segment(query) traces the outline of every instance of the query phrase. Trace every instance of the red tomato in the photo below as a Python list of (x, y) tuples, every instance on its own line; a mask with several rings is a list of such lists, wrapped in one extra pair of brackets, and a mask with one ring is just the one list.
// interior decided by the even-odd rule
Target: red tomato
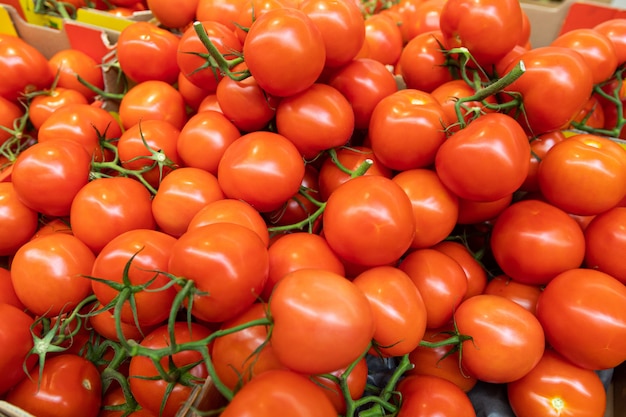
[(90, 275), (95, 257), (89, 248), (80, 240), (72, 235), (60, 233), (55, 233), (32, 240), (22, 246), (14, 255), (11, 266), (11, 277), (14, 289), (21, 302), (34, 314), (51, 317), (56, 316), (63, 311), (69, 311), (91, 293), (91, 282), (85, 277)]
[[(57, 87), (44, 94), (38, 95), (30, 100), (29, 109), (29, 119), (35, 129), (39, 130), (45, 121), (57, 110), (63, 107), (75, 104), (82, 104), (89, 105), (86, 97), (76, 90), (56, 86)], [(12, 124), (5, 127), (13, 128)]]
[[(202, 22), (207, 21), (216, 21), (225, 25), (232, 30), (238, 29), (235, 23), (246, 2), (245, 0), (231, 0), (227, 1), (219, 0), (197, 0), (197, 6), (195, 12), (195, 19)], [(162, 3), (168, 3), (170, 2), (164, 1)]]
[(513, 192), (501, 198), (491, 201), (476, 201), (460, 198), (458, 200), (458, 214), (457, 223), (461, 225), (471, 225), (489, 221), (495, 218), (507, 207), (511, 204), (513, 197)]
[(521, 283), (510, 278), (505, 275), (499, 275), (492, 278), (487, 284), (484, 290), (485, 294), (497, 295), (509, 299), (534, 314), (536, 313), (536, 308), (537, 302), (542, 290), (540, 286)]
[[(116, 55), (122, 72), (136, 83), (152, 80), (159, 80), (171, 84), (175, 83), (180, 71), (176, 61), (179, 40), (179, 36), (150, 22), (136, 21), (130, 24), (121, 31), (116, 44)], [(182, 7), (185, 2), (177, 2), (177, 8)], [(157, 3), (167, 3), (161, 1)], [(151, 64), (146, 65), (147, 61)]]
[(461, 362), (464, 369), (479, 380), (492, 383), (506, 383), (517, 380), (532, 370), (542, 357), (545, 345), (544, 332), (538, 319), (530, 312), (512, 301), (500, 296), (481, 294), (463, 301), (455, 312), (454, 317), (459, 333), (472, 338), (463, 342)]
[[(331, 372), (331, 375), (346, 381), (350, 396), (354, 401), (359, 399), (363, 396), (367, 384), (368, 370), (367, 359), (364, 357), (356, 363), (347, 376), (346, 373), (347, 367)], [(345, 398), (340, 385), (331, 379), (325, 377), (325, 375), (314, 375), (309, 377), (317, 384), (323, 387), (323, 391), (333, 404), (336, 410), (339, 415), (345, 414), (347, 408)]]
[(495, 260), (505, 274), (515, 280), (526, 284), (541, 285), (546, 284), (558, 274), (569, 269), (579, 267), (584, 259), (585, 245), (583, 232), (574, 219), (561, 210), (547, 203), (537, 200), (524, 200), (511, 205), (502, 212), (496, 220), (491, 233), (490, 244)]
[(342, 259), (355, 264), (367, 266), (378, 266), (396, 262), (409, 248), (415, 235), (415, 223), (411, 201), (402, 188), (390, 179), (380, 176), (360, 176), (346, 182), (336, 189), (330, 196), (323, 214), (323, 225), (324, 235), (330, 246)]
[(404, 24), (401, 28), (405, 34), (405, 39), (410, 40), (423, 33), (435, 30), (440, 30), (440, 18), (443, 7), (448, 0), (426, 0), (421, 2), (418, 2), (413, 11), (408, 17), (404, 19)]
[(479, 65), (486, 68), (495, 63), (513, 49), (521, 37), (523, 29), (523, 13), (519, 1), (513, 0), (448, 0), (441, 11), (440, 20), (440, 28), (444, 36), (444, 44), (448, 49), (462, 47), (467, 48)]
[(36, 143), (20, 153), (13, 166), (12, 181), (15, 191), (22, 202), (27, 206), (40, 213), (52, 216), (64, 216), (69, 215), (72, 202), (77, 193), (88, 183), (90, 170), (91, 157), (79, 143), (65, 139), (57, 139), (52, 141)]
[(530, 139), (530, 144), (531, 150), (529, 171), (525, 181), (520, 188), (523, 191), (532, 192), (539, 191), (539, 181), (537, 175), (540, 163), (551, 148), (556, 144), (566, 139), (563, 131), (552, 131)]
[[(626, 150), (618, 144), (607, 138), (590, 134), (579, 134), (571, 137), (553, 146), (541, 160), (537, 175), (541, 192), (547, 201), (569, 213), (580, 215), (595, 215), (610, 209), (618, 204), (626, 195)], [(565, 194), (562, 190), (569, 190)]]
[(441, 377), (429, 375), (412, 375), (405, 378), (399, 383), (397, 388), (402, 397), (398, 417), (434, 417), (444, 415), (448, 416), (467, 417), (475, 417), (476, 413), (472, 404), (466, 393), (453, 383)]
[(4, 232), (0, 236), (0, 256), (7, 256), (12, 255), (35, 234), (39, 224), (38, 212), (23, 204), (11, 182), (0, 182), (0, 229)]
[(453, 80), (453, 72), (446, 64), (447, 57), (441, 47), (443, 40), (443, 35), (440, 30), (435, 30), (428, 32), (422, 33), (414, 37), (405, 45), (399, 58), (399, 73), (408, 88), (420, 90), (430, 93), (438, 87), (445, 83)]
[(9, 304), (2, 302), (0, 305), (0, 341), (3, 347), (0, 357), (0, 371), (3, 375), (0, 381), (0, 395), (3, 395), (27, 377), (25, 370), (31, 370), (36, 363), (36, 355), (28, 356), (33, 346), (33, 340), (31, 332), (31, 327), (34, 322), (30, 316), (22, 311), (18, 306)]
[(62, 415), (78, 415), (88, 417), (94, 417), (98, 416), (101, 403), (101, 384), (100, 373), (93, 363), (77, 355), (71, 354), (63, 354), (58, 356), (47, 358), (43, 370), (36, 366), (30, 373), (30, 377), (22, 379), (7, 396), (6, 400), (10, 403), (33, 415), (40, 417), (50, 417)]
[(119, 115), (123, 128), (127, 129), (139, 123), (148, 120), (163, 120), (169, 122), (176, 128), (180, 130), (184, 125), (187, 119), (186, 110), (184, 100), (179, 91), (169, 84), (163, 81), (155, 80), (150, 80), (137, 84), (133, 87), (125, 94), (120, 103), (119, 111)]
[(624, 248), (626, 248), (626, 207), (616, 207), (594, 217), (587, 226), (584, 232), (585, 236), (585, 266), (589, 268), (598, 270), (607, 273), (626, 285), (626, 273), (620, 261)]
[(403, 89), (384, 98), (376, 105), (371, 117), (369, 127), (369, 139), (375, 155), (384, 165), (394, 170), (403, 170), (428, 167), (435, 161), (435, 156), (439, 148), (446, 140), (446, 135), (442, 127), (449, 124), (447, 117), (442, 107), (434, 97), (426, 92), (413, 89)]
[(483, 293), (487, 284), (487, 273), (475, 254), (464, 244), (455, 241), (445, 240), (431, 247), (445, 254), (456, 260), (463, 269), (467, 278), (468, 286), (465, 299)]
[(139, 342), (144, 338), (145, 334), (153, 330), (155, 326), (143, 326), (139, 329), (134, 322), (129, 322), (131, 323), (116, 320), (113, 309), (107, 310), (105, 311), (101, 308), (89, 315), (89, 326), (96, 332), (104, 338), (118, 342), (121, 340), (118, 333), (117, 327), (117, 323), (119, 323), (119, 328), (125, 340), (134, 340)]
[(94, 91), (80, 82), (77, 76), (79, 76), (93, 86), (104, 91), (104, 84), (103, 69), (96, 60), (86, 53), (77, 49), (64, 49), (51, 56), (48, 62), (51, 72), (59, 77), (56, 82), (56, 87), (66, 88), (81, 93), (88, 101), (93, 101), (96, 96)]
[(588, 127), (596, 129), (603, 129), (606, 123), (604, 107), (600, 104), (600, 99), (597, 94), (593, 94), (582, 109), (573, 119), (572, 124), (575, 128), (576, 123), (581, 123)]
[(195, 85), (187, 78), (186, 78), (182, 72), (179, 72), (177, 79), (177, 88), (183, 97), (186, 104), (192, 112), (197, 112), (202, 101), (210, 94), (208, 90), (202, 88)]
[(279, 208), (297, 192), (304, 176), (305, 167), (302, 157), (293, 143), (283, 136), (277, 133), (261, 131), (246, 134), (232, 143), (225, 151), (219, 163), (217, 176), (220, 186), (227, 197), (244, 200), (261, 212), (268, 212)]
[(9, 270), (4, 268), (5, 267), (0, 267), (0, 304), (8, 304), (16, 307), (21, 310), (25, 310), (25, 308), (17, 296), (13, 287), (11, 279), (11, 274)]
[[(367, 297), (357, 286), (344, 277), (328, 270), (314, 269), (300, 269), (285, 275), (274, 289), (269, 303), (271, 316), (274, 321), (271, 342), (274, 351), (281, 362), (294, 371), (309, 374), (318, 374), (331, 372), (351, 364), (364, 354), (369, 345), (375, 330), (374, 316)], [(311, 337), (311, 329), (315, 329), (316, 337)]]
[(400, 263), (398, 267), (410, 277), (422, 296), (426, 309), (427, 328), (437, 328), (447, 325), (452, 318), (454, 311), (467, 295), (468, 281), (461, 265), (451, 257), (434, 249), (418, 249), (409, 253)]
[[(290, 2), (290, 0), (244, 0), (238, 7), (236, 18), (227, 23), (232, 30), (234, 25), (234, 31), (238, 39), (243, 43), (247, 37), (248, 31), (254, 21), (268, 11), (285, 7), (288, 5), (293, 6)], [(219, 6), (213, 10), (219, 11)], [(217, 19), (213, 18), (213, 20), (219, 20), (223, 18)]]
[(176, 237), (181, 236), (187, 229), (193, 217), (207, 204), (224, 198), (224, 194), (218, 183), (218, 179), (211, 173), (198, 168), (184, 167), (173, 171), (163, 179), (151, 203), (153, 216), (157, 224), (162, 231)]
[[(294, 372), (286, 370), (274, 370), (265, 372), (255, 378), (238, 392), (221, 414), (222, 417), (258, 416), (265, 415), (269, 416), (284, 415), (290, 415), (302, 417), (335, 417), (337, 413), (331, 401), (324, 393), (324, 389), (305, 377)], [(263, 401), (258, 400), (263, 397)]]
[(603, 34), (609, 38), (613, 45), (617, 56), (618, 65), (620, 65), (626, 61), (626, 19), (620, 18), (606, 20), (593, 27), (594, 30)]
[(488, 113), (474, 120), (466, 127), (448, 138), (437, 150), (435, 161), (436, 171), (443, 184), (459, 197), (479, 201), (494, 201), (513, 193), (521, 186), (528, 175), (530, 147), (527, 137), (520, 125), (512, 118), (500, 113)]
[[(589, 269), (575, 268), (557, 275), (546, 287), (539, 298), (537, 305), (537, 316), (545, 331), (547, 341), (556, 351), (575, 364), (584, 368), (595, 370), (612, 368), (626, 360), (626, 312), (624, 308), (626, 301), (626, 287), (619, 281), (606, 273)], [(576, 331), (572, 331), (572, 323), (575, 323)]]
[(15, 128), (14, 124), (16, 120), (24, 115), (24, 109), (17, 104), (1, 96), (0, 97), (0, 146), (2, 146), (9, 140), (14, 137), (14, 133), (11, 131)]
[(196, 17), (196, 12), (199, 5), (199, 0), (193, 0), (179, 1), (175, 3), (165, 0), (147, 0), (146, 3), (148, 8), (159, 22), (164, 26), (168, 28), (184, 28), (194, 21)]
[(542, 358), (534, 369), (521, 379), (508, 384), (507, 389), (509, 402), (516, 416), (521, 417), (532, 417), (542, 415), (557, 415), (565, 417), (591, 417), (604, 415), (606, 406), (606, 391), (599, 377), (595, 372), (581, 368), (571, 363), (557, 353), (551, 350), (546, 350)]
[(260, 87), (268, 93), (280, 97), (286, 97), (303, 91), (312, 85), (320, 75), (324, 67), (326, 57), (324, 40), (322, 34), (313, 21), (301, 10), (290, 8), (279, 8), (268, 11), (258, 17), (250, 27), (243, 46), (243, 54), (250, 73), (254, 76)]
[(172, 250), (168, 270), (173, 275), (194, 281), (195, 285), (199, 292), (193, 295), (192, 315), (207, 322), (222, 322), (232, 318), (246, 310), (260, 295), (268, 275), (269, 263), (266, 245), (255, 232), (244, 226), (232, 223), (216, 223), (192, 229), (179, 237)]
[(392, 16), (387, 14), (377, 13), (366, 17), (365, 22), (365, 42), (367, 45), (367, 53), (366, 57), (377, 61), (385, 65), (395, 65), (399, 59), (402, 52), (403, 44), (403, 38), (397, 21)]
[[(113, 177), (111, 178), (98, 178), (85, 185), (76, 195), (71, 205), (70, 222), (74, 235), (86, 244), (94, 253), (98, 253), (105, 245), (115, 237), (127, 231), (137, 229), (154, 229), (155, 221), (152, 215), (150, 193), (143, 185), (134, 179), (123, 177)], [(104, 223), (107, 227), (101, 227)]]

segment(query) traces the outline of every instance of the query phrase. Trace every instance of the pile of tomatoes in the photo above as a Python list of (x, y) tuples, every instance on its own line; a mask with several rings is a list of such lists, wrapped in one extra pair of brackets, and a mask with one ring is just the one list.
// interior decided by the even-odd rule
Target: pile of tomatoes
[[(151, 9), (153, 21), (132, 23), (119, 34), (111, 69), (119, 71), (122, 94), (106, 91), (101, 65), (80, 50), (61, 50), (49, 58), (17, 37), (0, 37), (0, 399), (35, 416), (176, 416), (191, 408), (224, 416), (476, 416), (468, 394), (478, 382), (504, 385), (514, 416), (604, 416), (607, 393), (596, 371), (613, 369), (626, 361), (626, 151), (619, 138), (624, 136), (626, 20), (612, 19), (593, 28), (571, 30), (544, 48), (529, 45), (530, 23), (517, 0), (400, 0), (392, 2), (341, 0), (110, 0), (120, 13)], [(43, 2), (62, 16), (93, 3)], [(394, 364), (389, 373), (373, 385), (375, 363)], [(201, 387), (210, 388), (203, 401), (192, 401)]]

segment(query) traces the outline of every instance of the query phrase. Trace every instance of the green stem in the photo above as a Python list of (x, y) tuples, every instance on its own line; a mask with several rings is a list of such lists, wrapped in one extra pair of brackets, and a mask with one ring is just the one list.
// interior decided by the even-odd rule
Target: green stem
[[(193, 25), (195, 31), (202, 43), (208, 51), (208, 56), (200, 54), (198, 55), (207, 59), (207, 67), (215, 68), (213, 66), (214, 63), (221, 73), (236, 81), (241, 81), (247, 78), (252, 74), (247, 70), (240, 72), (233, 72), (232, 69), (237, 65), (245, 61), (242, 56), (229, 60), (226, 59), (213, 43), (210, 39), (202, 23), (202, 22), (197, 21), (193, 23)], [(210, 62), (209, 58), (212, 58), (213, 62)]]

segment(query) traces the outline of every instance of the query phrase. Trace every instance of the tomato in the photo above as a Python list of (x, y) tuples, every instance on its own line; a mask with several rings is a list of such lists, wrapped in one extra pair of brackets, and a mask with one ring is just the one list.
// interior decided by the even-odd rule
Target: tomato
[(526, 284), (541, 285), (546, 284), (558, 274), (569, 269), (576, 268), (582, 264), (585, 251), (585, 244), (583, 232), (574, 219), (558, 208), (542, 201), (536, 200), (524, 200), (511, 205), (502, 212), (495, 221), (491, 234), (490, 244), (495, 260), (504, 273), (513, 279)]
[(517, 417), (527, 417), (541, 415), (577, 416), (585, 417), (600, 416), (604, 415), (606, 404), (606, 391), (599, 376), (595, 372), (575, 366), (553, 350), (546, 350), (542, 358), (535, 368), (521, 379), (508, 384), (507, 391), (509, 402)]
[(458, 211), (458, 198), (442, 184), (435, 172), (429, 169), (413, 169), (400, 172), (392, 180), (403, 189), (411, 201), (413, 208), (413, 214), (416, 226), (415, 233), (411, 248), (425, 248), (439, 243), (451, 233), (456, 224)]
[(378, 13), (366, 17), (365, 22), (365, 42), (367, 45), (367, 53), (366, 57), (377, 61), (385, 65), (394, 65), (400, 57), (404, 43), (398, 22), (390, 15)]
[[(623, 362), (626, 354), (626, 345), (624, 335), (626, 328), (626, 313), (623, 308), (626, 295), (626, 288), (620, 281), (605, 273), (596, 270), (575, 268), (557, 275), (546, 287), (539, 298), (537, 305), (537, 316), (545, 331), (547, 341), (556, 351), (575, 364), (584, 368), (595, 370), (612, 368)], [(572, 331), (571, 323), (576, 323), (576, 331)]]
[(201, 292), (194, 294), (192, 314), (199, 319), (210, 322), (221, 322), (232, 318), (246, 310), (260, 295), (268, 275), (269, 259), (266, 246), (257, 233), (242, 225), (231, 223), (215, 223), (189, 230), (178, 239), (172, 250), (168, 270), (173, 275), (194, 281), (196, 288)]
[(527, 175), (526, 179), (520, 188), (521, 190), (531, 192), (539, 191), (539, 182), (537, 173), (538, 173), (540, 163), (551, 148), (556, 144), (566, 139), (563, 131), (553, 131), (531, 138), (530, 143), (531, 150), (529, 171)]
[[(61, 108), (73, 104), (89, 104), (84, 95), (73, 89), (69, 89), (57, 86), (57, 87), (44, 94), (37, 95), (30, 100), (29, 109), (29, 119), (35, 129), (39, 130), (44, 122), (49, 118), (52, 113)], [(11, 125), (6, 127), (13, 127)]]
[(295, 232), (278, 237), (268, 249), (269, 261), (269, 275), (262, 294), (263, 299), (269, 300), (275, 286), (285, 275), (296, 270), (303, 269), (322, 269), (330, 271), (340, 275), (345, 275), (345, 267), (339, 258), (332, 250), (325, 239), (318, 235), (306, 232)]
[(301, 10), (290, 8), (279, 8), (268, 11), (257, 17), (248, 32), (243, 45), (243, 54), (250, 73), (254, 76), (260, 87), (268, 93), (280, 97), (286, 97), (303, 91), (312, 85), (320, 75), (324, 67), (326, 58), (324, 39), (322, 34), (313, 21)]
[[(142, 171), (142, 176), (152, 187), (157, 188), (163, 177), (170, 173), (172, 169), (181, 163), (177, 150), (177, 142), (180, 131), (167, 121), (161, 120), (147, 120), (130, 127), (122, 133), (117, 142), (118, 153), (120, 162), (124, 168), (136, 171)], [(152, 152), (160, 152), (166, 159), (166, 164), (159, 167), (154, 159), (145, 158), (153, 156)], [(154, 165), (152, 169), (147, 168)]]
[(173, 171), (163, 179), (151, 203), (153, 216), (157, 224), (162, 231), (176, 237), (182, 235), (187, 229), (192, 218), (207, 204), (224, 198), (224, 194), (219, 186), (217, 178), (212, 174), (199, 168), (183, 167)]
[[(114, 315), (113, 309), (105, 310), (101, 308), (89, 315), (89, 326), (97, 333), (106, 339), (118, 342), (121, 340), (120, 339), (117, 328), (117, 321)], [(133, 322), (129, 322), (119, 321), (119, 327), (122, 334), (126, 340), (134, 340), (139, 342), (144, 338), (145, 334), (153, 330), (157, 326), (141, 326), (141, 329)]]
[[(216, 372), (221, 382), (231, 389), (237, 389), (249, 382), (253, 378), (267, 371), (274, 369), (287, 369), (284, 365), (278, 360), (271, 345), (266, 342), (268, 335), (268, 326), (256, 325), (216, 338), (211, 347), (211, 353)], [(253, 320), (264, 319), (267, 315), (267, 305), (263, 303), (254, 303), (246, 310), (232, 319), (226, 321), (220, 327), (221, 331), (245, 324)]]
[(451, 257), (434, 249), (418, 249), (411, 252), (400, 262), (398, 268), (409, 275), (423, 298), (426, 309), (427, 328), (436, 328), (444, 326), (452, 319), (454, 311), (466, 296), (468, 281), (461, 265)]
[(0, 84), (0, 96), (11, 101), (15, 102), (21, 97), (22, 93), (37, 91), (46, 89), (53, 83), (54, 75), (48, 65), (48, 61), (44, 55), (35, 48), (22, 39), (17, 37), (6, 35), (0, 36), (0, 71), (3, 75)]
[(3, 349), (0, 355), (0, 371), (3, 375), (0, 385), (0, 395), (3, 395), (21, 381), (28, 378), (25, 370), (31, 370), (36, 363), (36, 356), (28, 356), (29, 352), (33, 346), (33, 342), (31, 330), (34, 320), (17, 306), (2, 302), (0, 305), (0, 342), (2, 343)]
[[(245, 0), (239, 6), (238, 12), (235, 19), (229, 22), (230, 27), (235, 26), (234, 30), (237, 37), (243, 44), (247, 36), (249, 29), (255, 20), (268, 11), (285, 7), (288, 5), (293, 6), (290, 2), (290, 0)], [(220, 11), (218, 7), (216, 11)]]
[(216, 200), (208, 203), (203, 207), (194, 215), (189, 223), (188, 230), (204, 226), (215, 223), (236, 223), (247, 227), (257, 233), (266, 246), (269, 245), (269, 233), (265, 221), (258, 211), (248, 204), (240, 200), (224, 198), (226, 199)]
[(510, 205), (513, 199), (513, 192), (499, 199), (491, 201), (476, 201), (460, 198), (458, 200), (458, 214), (457, 223), (461, 225), (471, 225), (489, 221), (495, 218), (506, 208)]
[[(325, 67), (335, 68), (340, 67), (350, 62), (357, 55), (365, 40), (365, 23), (359, 7), (356, 2), (349, 0), (305, 0), (298, 6), (313, 22), (320, 31), (323, 38), (326, 52)], [(338, 39), (343, 40), (338, 43)]]
[(513, 193), (522, 185), (528, 174), (530, 147), (527, 137), (520, 125), (509, 116), (499, 113), (490, 113), (479, 117), (464, 128), (447, 139), (436, 151), (435, 165), (436, 171), (443, 184), (459, 197), (479, 201), (494, 201)]
[(202, 169), (216, 175), (219, 162), (226, 148), (242, 135), (237, 127), (221, 113), (214, 111), (201, 111), (190, 118), (186, 123), (180, 132), (177, 142), (177, 152), (182, 161), (183, 165)]
[(431, 247), (445, 254), (457, 261), (464, 271), (467, 279), (468, 286), (465, 299), (483, 293), (487, 284), (487, 273), (475, 254), (464, 244), (455, 241), (445, 240)]
[[(538, 173), (539, 187), (543, 196), (554, 205), (569, 213), (580, 215), (595, 215), (614, 207), (626, 196), (626, 150), (608, 138), (590, 134), (579, 134), (571, 137), (553, 146), (543, 158), (540, 163)], [(567, 194), (562, 192), (568, 190)]]
[(403, 170), (429, 167), (435, 160), (435, 156), (439, 148), (446, 140), (446, 136), (442, 126), (448, 125), (447, 117), (442, 107), (434, 97), (426, 92), (413, 89), (403, 89), (384, 98), (376, 105), (371, 117), (369, 127), (369, 137), (372, 149), (377, 158), (386, 166), (394, 170)]
[(405, 28), (400, 28), (406, 32), (406, 39), (409, 40), (423, 33), (435, 30), (440, 30), (440, 22), (442, 10), (447, 0), (426, 0), (417, 4), (412, 14), (405, 21)]
[(380, 176), (360, 176), (346, 182), (336, 189), (329, 197), (323, 215), (323, 225), (324, 235), (332, 249), (343, 259), (359, 265), (376, 266), (394, 263), (409, 249), (415, 234), (415, 223), (411, 201), (402, 188), (390, 179)]
[(586, 126), (597, 129), (603, 129), (606, 123), (605, 113), (604, 108), (600, 102), (600, 98), (594, 93), (589, 99), (586, 104), (574, 118), (572, 122), (574, 126), (574, 122), (583, 124)]
[[(207, 54), (207, 49), (202, 43), (193, 26), (191, 26), (184, 31), (178, 45), (177, 63), (180, 70), (187, 79), (197, 86), (210, 92), (214, 92), (222, 75), (209, 65), (207, 58), (200, 54)], [(234, 33), (233, 30), (224, 24), (214, 20), (201, 21), (201, 24), (209, 38), (218, 51), (223, 54), (226, 59), (231, 59), (241, 53), (242, 49), (242, 45), (240, 41)]]
[(133, 87), (125, 94), (120, 103), (119, 111), (119, 115), (123, 128), (127, 129), (141, 122), (148, 120), (163, 120), (168, 122), (178, 129), (181, 130), (187, 119), (185, 104), (182, 95), (172, 86), (163, 81), (155, 80), (150, 80), (137, 84)]
[(479, 65), (485, 68), (495, 63), (510, 51), (516, 45), (522, 34), (523, 28), (523, 13), (519, 1), (513, 0), (448, 0), (441, 11), (440, 20), (440, 28), (444, 36), (444, 44), (448, 49), (462, 47), (467, 48)]
[(327, 83), (339, 91), (347, 98), (351, 105), (354, 115), (354, 123), (356, 129), (366, 129), (369, 125), (371, 115), (375, 107), (379, 101), (388, 95), (396, 92), (398, 88), (393, 75), (383, 64), (375, 60), (367, 58), (358, 58), (345, 65), (331, 72)]
[[(246, 2), (245, 0), (231, 0), (227, 1), (219, 0), (197, 0), (197, 6), (195, 12), (195, 19), (199, 21), (217, 21), (225, 25), (232, 30), (238, 29), (235, 23)], [(170, 2), (164, 1), (163, 3), (168, 3)]]
[[(324, 393), (324, 388), (320, 387), (305, 377), (294, 372), (286, 370), (275, 370), (265, 372), (255, 378), (241, 389), (220, 415), (224, 417), (290, 415), (304, 417), (335, 417), (337, 413), (331, 401)], [(263, 401), (258, 400), (263, 397)]]
[[(136, 21), (130, 24), (120, 32), (116, 45), (116, 55), (121, 69), (126, 76), (136, 83), (152, 80), (159, 80), (172, 85), (176, 81), (180, 71), (176, 61), (179, 41), (179, 36), (150, 22)], [(179, 2), (177, 6), (181, 8), (184, 2)], [(146, 65), (147, 61), (151, 64)]]
[(569, 31), (560, 35), (549, 44), (552, 46), (559, 46), (573, 49), (582, 55), (592, 72), (593, 83), (597, 84), (607, 80), (612, 77), (618, 65), (618, 60), (615, 48), (609, 37), (600, 32), (590, 28), (577, 28)]
[(507, 74), (520, 60), (524, 62), (525, 72), (515, 81), (504, 89), (505, 92), (520, 93), (524, 106), (524, 113), (517, 116), (521, 124), (534, 135), (537, 135), (566, 127), (587, 102), (591, 94), (593, 86), (593, 78), (592, 71), (587, 64), (581, 54), (570, 48), (551, 46), (546, 46), (532, 49), (523, 53), (510, 64), (506, 70)]
[[(274, 325), (270, 340), (275, 353), (280, 361), (289, 368), (297, 372), (309, 374), (318, 374), (332, 372), (348, 365), (355, 361), (365, 352), (369, 345), (375, 330), (374, 316), (367, 297), (357, 286), (344, 277), (328, 270), (316, 269), (301, 269), (289, 273), (282, 278), (275, 288), (269, 302), (270, 312)], [(312, 328), (316, 336), (311, 338)]]
[(537, 302), (542, 290), (540, 286), (521, 283), (501, 274), (494, 277), (488, 282), (484, 290), (484, 294), (489, 294), (501, 296), (509, 299), (534, 314), (536, 313), (536, 308)]
[[(129, 379), (131, 392), (141, 407), (161, 417), (174, 417), (179, 409), (187, 400), (194, 386), (201, 383), (202, 379), (207, 377), (207, 372), (201, 352), (193, 350), (184, 350), (165, 356), (159, 361), (161, 366), (168, 373), (170, 381), (160, 378), (157, 369), (149, 357), (141, 355), (131, 357), (129, 368)], [(173, 336), (178, 344), (206, 339), (212, 332), (198, 323), (175, 322), (171, 334), (168, 325), (158, 327), (145, 337), (139, 344), (143, 347), (153, 349), (162, 349), (170, 347)]]
[[(154, 229), (155, 223), (151, 209), (151, 196), (148, 190), (140, 183), (133, 179), (124, 177), (97, 178), (81, 189), (73, 200), (70, 213), (70, 221), (74, 235), (80, 239), (97, 254), (110, 240), (126, 231), (137, 229)], [(101, 224), (107, 224), (105, 229)]]
[(15, 191), (23, 204), (40, 213), (52, 216), (64, 216), (69, 215), (72, 201), (81, 188), (86, 185), (89, 179), (91, 156), (87, 153), (82, 145), (67, 139), (57, 139), (50, 141), (37, 143), (22, 151), (18, 156), (13, 166), (12, 181)]
[(453, 383), (441, 377), (429, 375), (411, 375), (402, 380), (398, 385), (398, 390), (402, 396), (398, 417), (432, 417), (444, 415), (463, 417), (475, 417), (476, 413), (470, 400), (466, 393)]
[(116, 388), (111, 388), (103, 395), (102, 402), (102, 407), (98, 417), (157, 417), (157, 415), (144, 409), (138, 407), (134, 409), (128, 404), (123, 391), (122, 387), (114, 387)]
[(98, 161), (103, 161), (108, 157), (102, 149), (101, 141), (119, 138), (122, 132), (121, 126), (112, 114), (101, 108), (83, 103), (77, 103), (67, 105), (51, 114), (41, 125), (38, 131), (38, 142), (44, 142), (57, 139), (72, 140), (82, 145), (92, 158)]
[(626, 284), (626, 275), (620, 261), (622, 250), (626, 242), (626, 236), (624, 232), (626, 223), (626, 207), (616, 207), (594, 217), (587, 226), (584, 232), (586, 245), (585, 248), (585, 266), (589, 268), (598, 270), (607, 273), (622, 282)]
[(626, 61), (626, 19), (616, 18), (614, 19), (609, 19), (602, 22), (593, 27), (594, 30), (603, 34), (609, 38), (613, 45), (616, 53), (618, 65), (620, 65)]
[(77, 76), (79, 76), (93, 86), (104, 91), (104, 83), (103, 70), (97, 61), (86, 53), (77, 49), (64, 49), (57, 52), (49, 58), (48, 62), (51, 72), (58, 76), (56, 86), (73, 90), (80, 93), (90, 102), (96, 97), (96, 93), (91, 89), (80, 82)]
[(497, 383), (506, 383), (519, 379), (528, 373), (541, 359), (545, 346), (544, 332), (541, 324), (535, 315), (512, 301), (500, 296), (481, 294), (463, 301), (455, 311), (454, 318), (460, 334), (471, 336), (471, 340), (463, 341), (461, 361), (463, 368), (471, 375), (484, 382)]
[[(367, 384), (368, 374), (368, 369), (367, 358), (364, 357), (356, 363), (347, 376), (346, 374), (347, 367), (332, 372), (329, 374), (338, 378), (343, 378), (346, 382), (350, 396), (354, 401), (359, 399), (363, 396)], [(339, 384), (323, 375), (316, 375), (309, 377), (316, 383), (323, 387), (323, 391), (333, 404), (338, 414), (341, 415), (346, 413), (346, 403), (344, 395)]]
[(38, 213), (34, 210), (23, 204), (11, 182), (0, 182), (0, 229), (4, 230), (0, 238), (0, 256), (8, 256), (13, 254), (34, 235), (38, 227)]
[(196, 11), (199, 4), (199, 0), (194, 0), (180, 1), (175, 4), (169, 1), (163, 0), (147, 0), (146, 3), (148, 8), (159, 22), (164, 26), (170, 28), (183, 28), (193, 22), (196, 15)]
[(181, 94), (188, 108), (192, 112), (197, 112), (201, 103), (210, 93), (206, 90), (193, 84), (188, 78), (186, 78), (182, 72), (179, 72), (177, 79), (177, 89)]
[(71, 227), (69, 224), (69, 220), (65, 218), (54, 218), (50, 220), (41, 219), (39, 227), (36, 232), (31, 239), (34, 239), (45, 235), (57, 233), (73, 234)]
[(4, 267), (0, 267), (0, 304), (8, 304), (16, 307), (21, 310), (25, 310), (25, 308), (17, 296), (14, 289), (12, 284), (10, 271)]
[(257, 131), (244, 135), (232, 143), (225, 151), (219, 163), (217, 176), (220, 186), (227, 197), (244, 200), (261, 212), (269, 212), (280, 207), (297, 192), (304, 176), (305, 169), (303, 160), (295, 145), (285, 137), (277, 133), (262, 131)]
[(30, 377), (22, 379), (7, 396), (6, 401), (16, 406), (31, 414), (43, 417), (49, 417), (63, 415), (79, 415), (87, 417), (97, 417), (101, 402), (101, 386), (100, 373), (93, 363), (77, 355), (71, 354), (63, 354), (58, 356), (47, 358), (43, 370), (36, 366), (30, 373)]
[(11, 132), (14, 128), (14, 124), (17, 119), (23, 116), (24, 112), (23, 108), (17, 104), (1, 96), (0, 97), (0, 147), (10, 139), (13, 137), (13, 133)]
[(414, 37), (405, 45), (399, 58), (398, 64), (400, 68), (399, 73), (408, 88), (431, 92), (441, 85), (453, 80), (453, 69), (445, 65), (447, 58), (441, 47), (443, 40), (443, 36), (440, 30), (435, 30), (419, 34)]

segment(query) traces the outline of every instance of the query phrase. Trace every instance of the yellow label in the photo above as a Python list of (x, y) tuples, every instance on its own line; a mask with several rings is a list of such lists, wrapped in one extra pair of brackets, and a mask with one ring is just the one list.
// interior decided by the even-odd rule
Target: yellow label
[(101, 11), (96, 11), (86, 8), (82, 8), (77, 10), (77, 16), (76, 20), (79, 22), (95, 26), (102, 28), (120, 32), (129, 25), (133, 23), (130, 19), (121, 18), (109, 13)]
[(63, 19), (59, 17), (41, 13), (36, 13), (34, 4), (33, 0), (19, 0), (27, 22), (33, 24), (41, 26), (49, 27), (61, 30), (63, 26)]
[(18, 36), (17, 32), (7, 9), (3, 7), (0, 7), (0, 33), (13, 36)]

